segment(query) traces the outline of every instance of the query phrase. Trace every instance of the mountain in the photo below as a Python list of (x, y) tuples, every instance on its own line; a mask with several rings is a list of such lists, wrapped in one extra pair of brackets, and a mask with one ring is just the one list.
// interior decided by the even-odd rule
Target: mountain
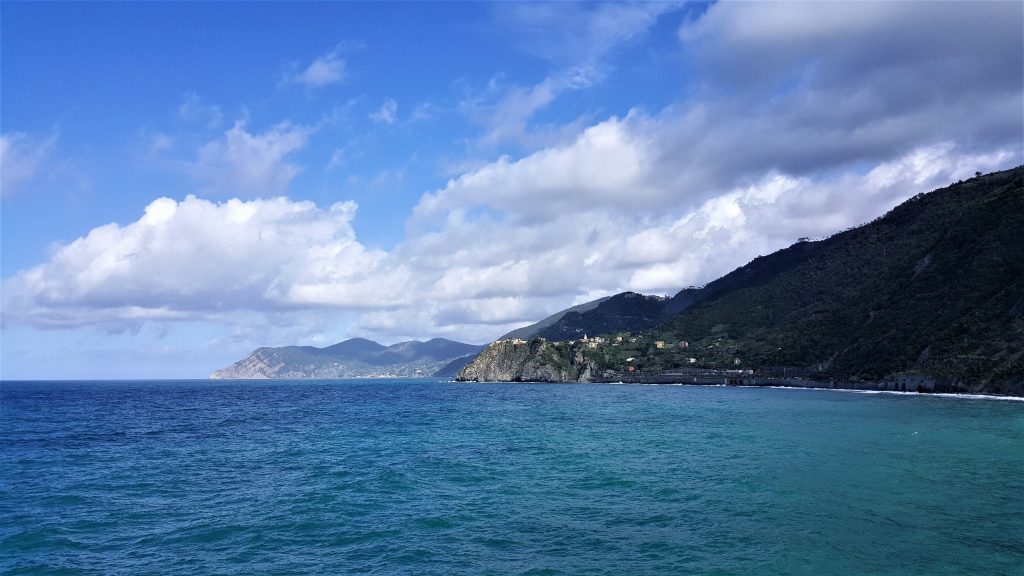
[[(686, 368), (747, 369), (763, 375), (779, 369), (827, 380), (882, 382), (907, 374), (927, 379), (926, 389), (1024, 394), (1024, 166), (1011, 170), (978, 177), (926, 194), (917, 195), (875, 221), (819, 241), (802, 241), (772, 254), (758, 258), (687, 296), (691, 300), (667, 321), (617, 342), (559, 343), (543, 352), (572, 379), (599, 374), (619, 375), (631, 369), (650, 374)], [(491, 358), (502, 363), (501, 345), (467, 366), (460, 377), (488, 373), (475, 363)]]
[(536, 337), (546, 337), (541, 334), (544, 330), (558, 323), (564, 317), (568, 314), (577, 313), (581, 314), (593, 310), (609, 298), (605, 297), (577, 305), (549, 316), (534, 324), (517, 329), (510, 332), (499, 338), (499, 340), (514, 339), (528, 339)]
[(643, 295), (633, 292), (625, 292), (576, 306), (552, 315), (537, 323), (508, 333), (498, 340), (541, 338), (557, 341), (579, 339), (587, 335), (605, 334), (610, 332), (643, 330), (664, 322), (701, 298), (702, 289), (688, 288), (673, 297)]
[(384, 375), (407, 377), (453, 375), (484, 347), (437, 338), (425, 342), (411, 341), (385, 346), (367, 339), (354, 338), (323, 348), (306, 346), (268, 347), (259, 348), (240, 361), (211, 374), (211, 379), (318, 378), (337, 378), (379, 376)]

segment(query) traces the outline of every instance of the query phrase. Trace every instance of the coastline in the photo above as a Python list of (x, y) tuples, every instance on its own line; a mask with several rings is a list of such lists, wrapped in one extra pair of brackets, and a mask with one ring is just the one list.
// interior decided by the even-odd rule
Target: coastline
[[(974, 400), (1003, 400), (1020, 402), (1024, 402), (1024, 396), (959, 393), (952, 393), (942, 392), (936, 393), (909, 391), (879, 390), (847, 389), (843, 388), (805, 388), (805, 389), (866, 394), (881, 394), (926, 397), (956, 398)], [(767, 388), (786, 389), (799, 389), (795, 387), (776, 386)], [(759, 388), (766, 388), (763, 385)]]
[(816, 386), (755, 385), (743, 385), (712, 383), (662, 382), (632, 382), (607, 380), (586, 382), (514, 381), (472, 381), (451, 379), (443, 382), (458, 384), (521, 384), (568, 385), (591, 384), (605, 385), (701, 387), (796, 390), (807, 390), (870, 394), (881, 394), (920, 397), (930, 397), (953, 398), (969, 400), (996, 400), (1024, 402), (1024, 396), (965, 393), (905, 391)]

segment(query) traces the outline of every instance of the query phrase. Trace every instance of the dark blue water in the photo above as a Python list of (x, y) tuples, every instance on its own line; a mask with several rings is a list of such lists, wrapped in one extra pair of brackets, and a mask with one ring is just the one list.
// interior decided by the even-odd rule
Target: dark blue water
[(595, 385), (457, 384), (431, 381), (365, 380), (328, 382), (233, 382), (1, 383), (0, 398), (0, 572), (11, 574), (695, 574), (921, 574), (1024, 574), (1024, 403), (795, 390)]

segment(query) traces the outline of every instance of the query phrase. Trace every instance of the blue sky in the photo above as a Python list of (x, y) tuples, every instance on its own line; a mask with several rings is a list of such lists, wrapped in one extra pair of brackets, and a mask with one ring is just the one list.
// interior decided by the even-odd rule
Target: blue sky
[(203, 377), (262, 345), (327, 344), (358, 335), (386, 343), (439, 336), (481, 343), (567, 306), (624, 290), (664, 294), (709, 280), (804, 236), (823, 236), (878, 216), (907, 197), (972, 175), (1024, 163), (1021, 3), (736, 3), (366, 3), (4, 3), (0, 9), (2, 169), (0, 249), (3, 282), (0, 377), (7, 378)]

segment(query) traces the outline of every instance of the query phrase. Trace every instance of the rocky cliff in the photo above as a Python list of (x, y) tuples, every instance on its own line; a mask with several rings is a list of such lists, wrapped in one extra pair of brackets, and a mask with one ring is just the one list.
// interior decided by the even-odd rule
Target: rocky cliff
[(512, 339), (497, 341), (488, 346), (471, 362), (460, 371), (457, 377), (458, 381), (555, 382), (575, 381), (587, 376), (586, 368), (573, 363), (570, 357), (566, 357), (566, 347), (540, 339), (526, 340)]

